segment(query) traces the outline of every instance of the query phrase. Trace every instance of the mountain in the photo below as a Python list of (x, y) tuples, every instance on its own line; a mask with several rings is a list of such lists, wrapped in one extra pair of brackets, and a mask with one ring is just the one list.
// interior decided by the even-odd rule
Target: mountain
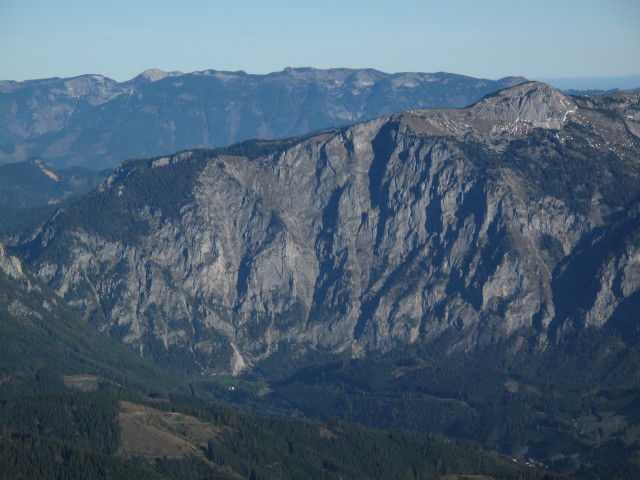
[(445, 73), (403, 73), (389, 74), (370, 69), (338, 69), (288, 68), (283, 71), (264, 75), (209, 70), (187, 74), (150, 70), (127, 82), (119, 83), (97, 74), (65, 79), (58, 78), (20, 82), (0, 81), (0, 162), (19, 162), (37, 156), (57, 168), (81, 165), (98, 170), (117, 166), (123, 159), (146, 157), (194, 147), (219, 147), (250, 138), (274, 138), (301, 135), (315, 130), (367, 120), (382, 115), (414, 108), (465, 107), (489, 93), (524, 81), (523, 77), (509, 77), (495, 81)]
[(58, 170), (47, 165), (40, 159), (33, 159), (26, 162), (0, 165), (0, 207), (35, 207), (45, 205), (58, 204), (69, 199), (83, 195), (97, 186), (108, 177), (110, 171), (95, 172), (78, 167), (67, 168)]
[(192, 150), (169, 156), (123, 163), (100, 189), (55, 213), (34, 241), (21, 246), (21, 254), (37, 273), (85, 319), (155, 362), (196, 372), (240, 372), (267, 361), (298, 362), (306, 355), (341, 353), (355, 358), (405, 345), (426, 345), (446, 337), (449, 352), (465, 352), (502, 342), (513, 352), (543, 350), (583, 332), (601, 329), (619, 333), (629, 346), (638, 341), (640, 204), (640, 107), (638, 94), (618, 93), (607, 96), (567, 97), (545, 84), (530, 82), (500, 91), (463, 110), (415, 110), (298, 139), (283, 141), (253, 141), (218, 150)]

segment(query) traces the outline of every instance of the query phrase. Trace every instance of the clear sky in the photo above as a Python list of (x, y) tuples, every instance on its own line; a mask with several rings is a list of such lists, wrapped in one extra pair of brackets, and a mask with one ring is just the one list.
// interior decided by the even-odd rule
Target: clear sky
[(415, 71), (430, 72), (443, 71), (493, 79), (509, 75), (521, 75), (531, 78), (556, 77), (607, 77), (640, 74), (640, 0), (422, 0), (353, 0), (261, 0), (109, 0), (0, 0), (0, 80), (20, 80), (58, 76), (66, 77), (89, 73), (102, 74), (119, 81), (128, 80), (148, 68), (188, 72), (207, 69), (224, 70), (244, 70), (250, 73), (267, 73), (288, 67), (311, 66), (319, 68), (342, 67), (372, 67), (386, 72)]

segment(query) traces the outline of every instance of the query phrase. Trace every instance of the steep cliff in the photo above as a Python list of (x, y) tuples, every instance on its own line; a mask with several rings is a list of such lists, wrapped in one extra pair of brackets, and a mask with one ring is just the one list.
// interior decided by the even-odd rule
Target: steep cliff
[(388, 350), (405, 343), (428, 342), (446, 332), (453, 340), (450, 349), (469, 350), (480, 344), (503, 341), (543, 348), (570, 332), (593, 326), (620, 329), (637, 337), (640, 278), (639, 95), (619, 94), (607, 97), (566, 97), (547, 85), (532, 82), (498, 92), (463, 110), (415, 110), (289, 142), (248, 142), (222, 150), (191, 150), (167, 157), (125, 163), (99, 191), (56, 213), (33, 244), (23, 246), (25, 256), (42, 277), (90, 322), (157, 361), (194, 369), (238, 372), (265, 359), (288, 344), (290, 358), (317, 349), (359, 356), (370, 350)]
[(13, 254), (0, 243), (0, 398), (16, 395), (64, 389), (63, 376), (79, 379), (85, 378), (96, 386), (100, 383), (127, 385), (133, 388), (169, 388), (175, 391), (184, 388), (180, 381), (150, 363), (145, 361), (125, 347), (91, 328), (59, 297), (36, 276)]

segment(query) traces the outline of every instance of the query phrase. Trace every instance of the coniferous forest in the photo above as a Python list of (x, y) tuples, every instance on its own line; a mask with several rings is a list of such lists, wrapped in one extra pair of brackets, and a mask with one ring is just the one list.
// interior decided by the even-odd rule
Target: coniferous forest
[[(382, 431), (344, 422), (334, 417), (317, 422), (260, 417), (235, 411), (223, 406), (186, 397), (161, 401), (108, 389), (92, 392), (53, 392), (2, 400), (1, 406), (0, 478), (28, 478), (32, 479), (151, 478), (187, 479), (232, 478), (268, 479), (273, 478), (350, 478), (357, 479), (378, 478), (429, 479), (449, 475), (483, 475), (498, 479), (551, 479), (559, 476), (515, 464), (494, 452), (486, 451), (476, 444), (402, 430)], [(156, 434), (192, 443), (196, 448), (188, 455), (174, 455), (169, 447), (164, 455), (152, 457), (144, 452), (156, 439), (152, 433), (137, 447), (125, 437), (131, 433), (118, 421), (122, 403), (139, 407), (138, 416), (148, 416)], [(208, 427), (212, 433), (208, 439), (187, 431), (195, 422)], [(175, 423), (170, 429), (159, 420), (163, 416), (183, 416), (189, 420), (186, 424)]]

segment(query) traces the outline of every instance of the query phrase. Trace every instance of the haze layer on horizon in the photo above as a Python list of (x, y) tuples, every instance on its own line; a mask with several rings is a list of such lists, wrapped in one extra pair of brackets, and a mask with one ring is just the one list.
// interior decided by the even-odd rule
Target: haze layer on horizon
[(77, 0), (0, 0), (0, 79), (13, 80), (73, 76), (90, 73), (101, 74), (119, 81), (128, 80), (148, 68), (188, 72), (209, 69), (269, 73), (290, 66), (373, 68), (390, 73), (406, 71), (436, 72), (443, 71), (493, 79), (514, 75), (536, 78), (620, 77), (640, 74), (637, 60), (640, 52), (640, 3), (635, 0), (541, 0), (534, 2), (497, 0), (444, 2), (409, 0), (399, 0), (393, 4), (377, 0), (347, 2), (332, 0), (307, 4), (290, 0), (258, 1), (155, 0), (116, 0), (106, 3)]

